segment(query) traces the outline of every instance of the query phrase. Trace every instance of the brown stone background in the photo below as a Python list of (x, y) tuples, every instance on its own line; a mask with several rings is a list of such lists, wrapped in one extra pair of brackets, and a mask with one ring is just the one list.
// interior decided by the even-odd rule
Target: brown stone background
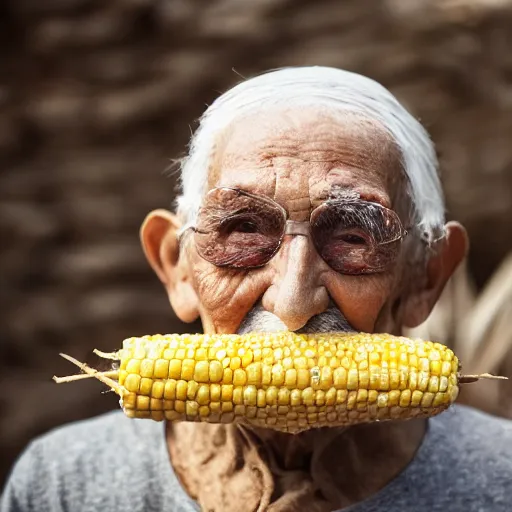
[(172, 159), (182, 155), (196, 119), (212, 99), (242, 78), (267, 69), (290, 65), (324, 64), (342, 67), (371, 76), (390, 88), (426, 125), (440, 149), (449, 215), (467, 224), (471, 238), (470, 272), (480, 287), (512, 246), (512, 4), (511, 0), (316, 0), (207, 0), (5, 0), (0, 3), (0, 366), (0, 480), (31, 437), (62, 423), (96, 414), (118, 406), (113, 394), (100, 395), (104, 388), (95, 381), (56, 386), (50, 376), (70, 373), (70, 365), (57, 356), (62, 350), (90, 363), (98, 362), (89, 353), (95, 347), (113, 351), (124, 337), (139, 334), (200, 329), (179, 324), (171, 312), (162, 289), (146, 265), (138, 243), (138, 227), (149, 209), (170, 206), (175, 189), (175, 175), (166, 171)]

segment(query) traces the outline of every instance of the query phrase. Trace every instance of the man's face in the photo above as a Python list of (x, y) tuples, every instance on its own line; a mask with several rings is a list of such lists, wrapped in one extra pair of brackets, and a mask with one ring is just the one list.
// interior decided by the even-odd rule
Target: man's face
[[(336, 194), (354, 195), (395, 210), (404, 225), (408, 224), (409, 205), (404, 193), (404, 183), (399, 152), (387, 132), (375, 122), (350, 114), (333, 117), (320, 110), (311, 108), (260, 113), (237, 120), (219, 137), (208, 174), (208, 190), (217, 187), (232, 187), (271, 198), (283, 207), (291, 220), (308, 221), (312, 210)], [(306, 329), (327, 311), (338, 313), (338, 329), (349, 328), (358, 331), (372, 332), (378, 330), (397, 333), (400, 323), (393, 305), (401, 295), (406, 278), (403, 247), (394, 263), (385, 271), (368, 275), (346, 275), (333, 270), (319, 255), (310, 237), (286, 236), (277, 254), (262, 268), (243, 270), (220, 268), (206, 261), (198, 253), (191, 230), (184, 237), (180, 251), (180, 262), (198, 298), (200, 313), (205, 332), (230, 333), (251, 330), (256, 311), (260, 317), (257, 324), (262, 331), (281, 327), (290, 330)]]

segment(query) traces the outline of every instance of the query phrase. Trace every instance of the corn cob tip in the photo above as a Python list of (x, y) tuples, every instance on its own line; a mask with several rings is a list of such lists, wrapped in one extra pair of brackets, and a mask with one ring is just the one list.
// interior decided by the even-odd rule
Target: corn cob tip
[(498, 376), (487, 373), (482, 374), (468, 375), (459, 375), (458, 379), (459, 383), (463, 384), (476, 382), (483, 379), (486, 380), (510, 380), (505, 376)]
[[(74, 358), (61, 352), (59, 355), (81, 369), (88, 376), (96, 378), (108, 386), (122, 397), (125, 391), (123, 387), (119, 385), (119, 383), (109, 376), (105, 374), (107, 372), (100, 372), (91, 368), (86, 364), (81, 362)], [(67, 382), (84, 378), (81, 374), (78, 376), (72, 376), (60, 378), (55, 376), (52, 379), (58, 383)]]

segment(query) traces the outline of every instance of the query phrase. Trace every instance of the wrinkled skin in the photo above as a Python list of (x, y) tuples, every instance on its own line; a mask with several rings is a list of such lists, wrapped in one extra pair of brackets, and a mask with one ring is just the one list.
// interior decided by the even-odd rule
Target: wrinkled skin
[[(407, 236), (395, 265), (385, 272), (366, 276), (342, 275), (330, 269), (317, 253), (310, 238), (299, 236), (287, 236), (277, 255), (263, 268), (241, 271), (218, 268), (202, 259), (197, 253), (190, 231), (184, 238), (180, 249), (175, 234), (183, 220), (164, 210), (157, 210), (148, 216), (141, 230), (142, 241), (148, 260), (165, 286), (173, 309), (183, 321), (193, 321), (199, 316), (207, 333), (235, 333), (246, 316), (257, 304), (280, 319), (289, 330), (300, 330), (313, 316), (323, 313), (332, 302), (356, 331), (400, 333), (404, 326), (416, 326), (427, 318), (448, 279), (464, 256), (467, 246), (466, 231), (457, 223), (446, 224), (446, 235), (430, 252), (417, 246), (422, 243), (414, 236)], [(219, 136), (208, 174), (208, 189), (219, 186), (236, 187), (272, 198), (286, 209), (291, 220), (306, 221), (312, 209), (334, 193), (352, 193), (395, 210), (406, 227), (411, 221), (411, 205), (406, 193), (399, 151), (386, 131), (376, 123), (351, 114), (331, 115), (320, 109), (309, 108), (259, 113), (239, 119)], [(424, 421), (412, 421), (390, 427), (381, 424), (367, 430), (375, 448), (380, 437), (386, 440), (386, 449), (363, 453), (364, 435), (346, 435), (347, 454), (340, 454), (338, 469), (342, 469), (343, 481), (335, 482), (341, 493), (335, 498), (340, 506), (345, 506), (376, 492), (409, 462), (421, 442), (425, 429)], [(260, 436), (285, 452), (294, 443), (289, 436), (268, 431)]]

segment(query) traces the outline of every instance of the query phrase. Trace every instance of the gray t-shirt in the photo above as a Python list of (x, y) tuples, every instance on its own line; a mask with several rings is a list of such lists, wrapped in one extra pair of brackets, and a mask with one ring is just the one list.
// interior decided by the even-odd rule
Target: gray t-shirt
[[(184, 491), (172, 469), (165, 444), (163, 423), (128, 419), (120, 412), (113, 412), (99, 417), (62, 427), (33, 441), (17, 462), (6, 485), (0, 506), (0, 512), (94, 512), (98, 511), (157, 512), (190, 512), (199, 510), (198, 506)], [(430, 420), (426, 436), (414, 459), (405, 470), (374, 496), (345, 510), (352, 512), (446, 512), (499, 512), (512, 511), (512, 421), (499, 419), (456, 404), (446, 412)]]

